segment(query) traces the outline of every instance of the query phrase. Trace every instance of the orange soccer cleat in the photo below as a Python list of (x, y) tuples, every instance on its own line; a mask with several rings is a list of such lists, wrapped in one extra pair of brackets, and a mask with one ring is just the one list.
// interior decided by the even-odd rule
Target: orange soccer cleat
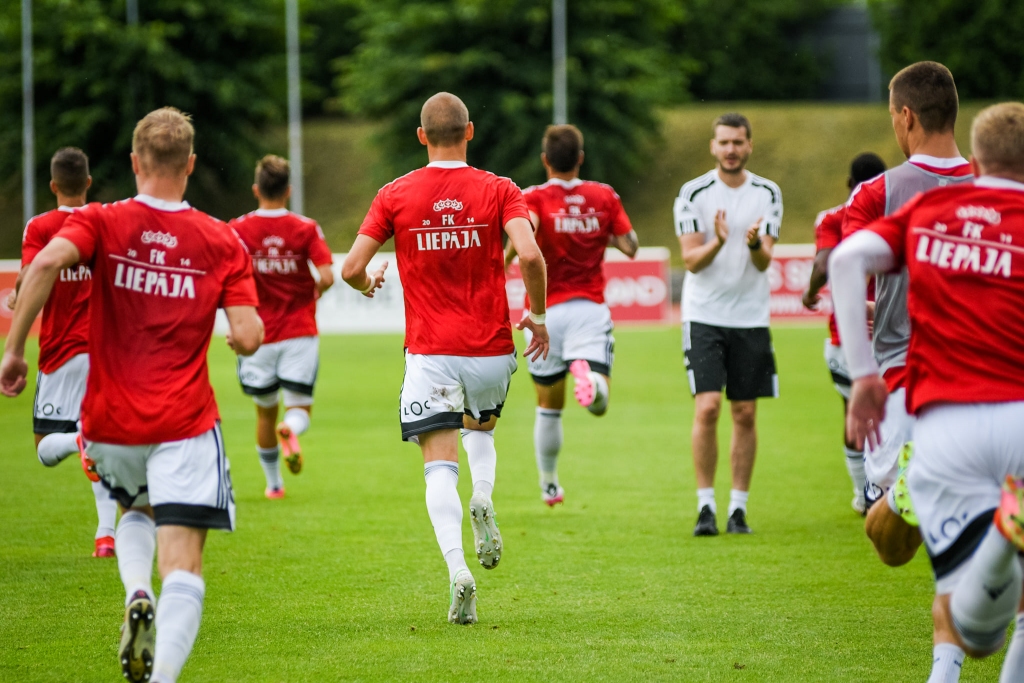
[(277, 435), (280, 441), (282, 456), (289, 469), (293, 474), (297, 474), (301, 472), (303, 461), (298, 438), (291, 429), (285, 422), (280, 422), (276, 429)]
[(78, 447), (81, 464), (84, 472), (88, 479), (93, 482), (100, 482), (100, 477), (96, 470), (95, 462), (87, 455), (84, 440), (80, 432), (76, 437), (76, 443)]

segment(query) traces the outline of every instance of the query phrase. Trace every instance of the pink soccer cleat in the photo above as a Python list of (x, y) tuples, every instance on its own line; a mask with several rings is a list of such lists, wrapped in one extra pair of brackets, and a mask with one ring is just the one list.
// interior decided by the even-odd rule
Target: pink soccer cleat
[(93, 482), (99, 482), (100, 478), (97, 472), (95, 463), (86, 453), (86, 449), (81, 432), (76, 435), (76, 445), (78, 446), (80, 459), (83, 470), (88, 479)]
[(285, 491), (284, 487), (275, 489), (269, 487), (265, 489), (265, 497), (272, 500), (281, 499), (285, 498)]
[(553, 507), (564, 502), (564, 489), (556, 484), (552, 483), (547, 485), (542, 491), (542, 501), (550, 507)]
[(95, 539), (95, 550), (91, 557), (106, 558), (116, 557), (115, 544), (115, 539), (110, 536), (105, 536)]
[(1022, 515), (1022, 505), (1024, 505), (1024, 480), (1008, 475), (1003, 484), (1000, 504), (994, 515), (994, 524), (1003, 536), (1020, 550), (1024, 552), (1024, 515)]
[(276, 430), (280, 443), (282, 456), (289, 469), (293, 474), (297, 474), (301, 472), (303, 461), (301, 454), (298, 438), (291, 429), (285, 422), (280, 422)]
[(573, 376), (575, 381), (574, 393), (577, 401), (584, 408), (590, 407), (594, 402), (596, 395), (596, 389), (589, 376), (591, 371), (589, 363), (585, 360), (576, 360), (571, 363), (569, 370)]

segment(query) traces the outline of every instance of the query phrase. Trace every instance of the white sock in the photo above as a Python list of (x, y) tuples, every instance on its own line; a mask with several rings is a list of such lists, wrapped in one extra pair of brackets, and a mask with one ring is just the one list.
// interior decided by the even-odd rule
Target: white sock
[(446, 461), (433, 461), (424, 464), (424, 473), (426, 484), (426, 503), (429, 516), (435, 531), (436, 538), (449, 569), (450, 579), (454, 578), (456, 571), (466, 566), (462, 544), (462, 528), (463, 512), (457, 487), (459, 467), (457, 463)]
[(291, 430), (296, 436), (300, 436), (308, 430), (311, 420), (310, 413), (301, 408), (287, 408), (284, 414), (283, 421)]
[(853, 486), (855, 495), (862, 497), (865, 495), (866, 479), (864, 464), (864, 455), (863, 450), (859, 451), (844, 447), (846, 464)]
[(990, 526), (987, 533), (970, 559), (962, 577), (951, 596), (950, 607), (953, 623), (964, 643), (974, 649), (985, 651), (993, 650), (1002, 644), (1007, 627), (1017, 611), (1022, 591), (1022, 573), (1015, 546), (1005, 539), (994, 526)]
[(707, 488), (697, 488), (698, 506), (698, 513), (706, 506), (709, 506), (712, 512), (716, 514), (717, 510), (715, 499), (714, 489), (712, 486)]
[(277, 490), (283, 488), (284, 485), (280, 465), (280, 454), (279, 447), (275, 445), (273, 448), (263, 448), (256, 446), (262, 468), (264, 472), (268, 488)]
[(116, 529), (115, 544), (119, 571), (126, 593), (125, 606), (136, 591), (143, 590), (152, 598), (154, 594), (152, 587), (153, 562), (156, 546), (156, 528), (153, 520), (141, 512), (134, 510), (127, 510), (121, 517)]
[(534, 431), (534, 440), (537, 465), (540, 477), (540, 484), (543, 489), (551, 484), (558, 485), (557, 466), (557, 461), (563, 440), (563, 431), (561, 417), (561, 410), (557, 410), (537, 407), (536, 412)]
[(92, 482), (92, 488), (94, 495), (98, 519), (98, 524), (95, 538), (110, 537), (114, 536), (115, 532), (117, 511), (117, 503), (111, 496), (109, 491), (99, 482)]
[(592, 414), (601, 414), (606, 410), (608, 405), (609, 393), (607, 381), (604, 376), (599, 373), (593, 371), (589, 373), (589, 378), (593, 385), (595, 393), (593, 402), (587, 408)]
[(740, 509), (746, 513), (747, 501), (749, 496), (749, 492), (732, 489), (730, 491), (730, 501), (728, 511), (729, 516), (731, 516), (735, 510)]
[(965, 654), (963, 650), (955, 644), (941, 643), (934, 646), (933, 651), (933, 664), (930, 676), (926, 683), (958, 683)]
[(999, 683), (1017, 683), (1024, 679), (1024, 613), (1017, 613), (1014, 633), (1004, 659)]
[(467, 453), (469, 466), (473, 483), (473, 493), (480, 492), (490, 498), (493, 492), (496, 472), (496, 451), (494, 441), (494, 430), (484, 431), (462, 429), (462, 443)]
[(159, 604), (156, 610), (156, 642), (152, 681), (159, 683), (175, 683), (191, 651), (200, 627), (206, 585), (201, 577), (185, 570), (174, 570), (163, 581)]
[(79, 452), (76, 441), (77, 433), (51, 433), (42, 438), (37, 448), (38, 458), (42, 464), (48, 467), (55, 466), (71, 455)]

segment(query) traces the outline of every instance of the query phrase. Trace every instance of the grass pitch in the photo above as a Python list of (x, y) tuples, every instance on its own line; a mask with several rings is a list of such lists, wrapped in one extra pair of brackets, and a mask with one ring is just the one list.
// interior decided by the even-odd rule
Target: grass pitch
[[(426, 513), (421, 461), (417, 447), (400, 442), (396, 411), (403, 366), (401, 336), (324, 337), (313, 427), (303, 440), (306, 468), (297, 478), (286, 473), (287, 498), (268, 502), (253, 442), (254, 409), (235, 384), (233, 357), (217, 338), (210, 355), (238, 505), (238, 532), (210, 534), (205, 559), (207, 593), (202, 630), (181, 681), (560, 681), (909, 681), (926, 679), (931, 664), (931, 577), (923, 552), (906, 568), (889, 570), (876, 559), (849, 504), (851, 494), (842, 454), (840, 408), (821, 358), (824, 329), (775, 329), (782, 398), (759, 404), (760, 445), (749, 511), (753, 537), (692, 538), (696, 509), (689, 439), (693, 403), (687, 391), (677, 329), (619, 329), (611, 411), (599, 420), (573, 405), (565, 412), (565, 444), (560, 469), (567, 504), (552, 510), (540, 503), (532, 447), (533, 391), (522, 364), (497, 431), (498, 477), (494, 499), (506, 547), (498, 570), (477, 569), (480, 623), (469, 628), (447, 625), (447, 574)], [(31, 385), (19, 400), (0, 400), (4, 479), (0, 499), (5, 523), (0, 542), (0, 681), (120, 681), (116, 651), (123, 596), (115, 562), (90, 558), (95, 519), (90, 489), (75, 459), (47, 471), (34, 458), (31, 437)], [(996, 680), (1002, 655), (964, 665), (963, 682)], [(720, 469), (717, 489), (722, 529), (729, 485), (727, 467)], [(471, 485), (464, 458), (460, 488), (467, 506)], [(728, 443), (728, 419), (722, 420), (721, 443)], [(467, 520), (464, 547), (472, 548)]]

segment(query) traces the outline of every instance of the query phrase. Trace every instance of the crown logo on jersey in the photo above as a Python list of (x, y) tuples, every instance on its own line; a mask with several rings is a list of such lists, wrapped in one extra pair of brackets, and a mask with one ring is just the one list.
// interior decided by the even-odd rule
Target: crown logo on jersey
[(282, 237), (272, 235), (265, 238), (261, 244), (265, 247), (283, 247), (285, 243)]
[(570, 204), (583, 205), (586, 201), (585, 197), (581, 195), (567, 195), (564, 199), (565, 203)]
[(1001, 214), (993, 208), (976, 206), (962, 206), (957, 208), (956, 213), (957, 218), (964, 220), (976, 219), (985, 221), (992, 225), (998, 225), (1001, 221)]
[(464, 205), (459, 200), (453, 199), (445, 199), (435, 202), (432, 208), (436, 211), (441, 211), (445, 209), (462, 210)]
[(177, 238), (171, 234), (158, 231), (145, 231), (141, 237), (141, 241), (145, 244), (158, 244), (170, 249), (175, 248), (178, 243)]

